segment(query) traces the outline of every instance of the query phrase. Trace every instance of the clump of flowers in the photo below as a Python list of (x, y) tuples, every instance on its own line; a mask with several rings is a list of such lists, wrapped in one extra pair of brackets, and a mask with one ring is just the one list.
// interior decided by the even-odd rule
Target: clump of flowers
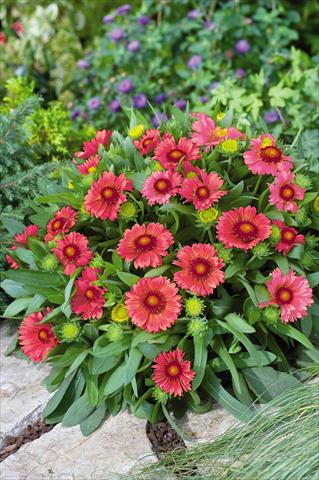
[[(319, 321), (316, 291), (319, 280), (316, 269), (319, 262), (317, 253), (319, 222), (318, 212), (310, 204), (316, 200), (316, 193), (305, 189), (313, 184), (295, 174), (294, 151), (287, 151), (271, 134), (258, 132), (251, 139), (233, 125), (221, 126), (226, 117), (181, 113), (159, 128), (151, 128), (147, 122), (132, 118), (128, 138), (102, 129), (74, 155), (71, 167), (65, 170), (63, 185), (72, 182), (73, 189), (60, 185), (50, 194), (36, 200), (33, 223), (17, 231), (7, 256), (10, 269), (5, 275), (4, 287), (10, 295), (24, 296), (25, 310), (19, 330), (19, 346), (31, 361), (49, 363), (55, 370), (45, 381), (50, 390), (56, 390), (56, 408), (52, 411), (52, 401), (43, 414), (49, 419), (62, 418), (77, 400), (84, 397), (89, 404), (87, 420), (81, 415), (81, 428), (86, 434), (98, 427), (106, 416), (118, 413), (124, 406), (138, 415), (155, 421), (171, 413), (175, 407), (201, 409), (210, 397), (219, 399), (224, 372), (233, 379), (227, 393), (237, 405), (236, 412), (243, 408), (239, 372), (252, 399), (263, 393), (251, 384), (250, 367), (258, 385), (264, 385), (266, 375), (276, 375), (276, 368), (284, 378), (283, 357), (292, 358), (299, 343), (312, 350), (311, 325)], [(8, 312), (16, 312), (21, 303), (14, 301)], [(66, 387), (70, 401), (62, 402)], [(300, 211), (306, 212), (301, 228)]]

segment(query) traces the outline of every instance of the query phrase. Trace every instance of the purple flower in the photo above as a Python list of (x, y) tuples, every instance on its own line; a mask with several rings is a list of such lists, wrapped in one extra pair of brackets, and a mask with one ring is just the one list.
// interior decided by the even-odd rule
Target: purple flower
[(121, 107), (119, 100), (115, 99), (114, 99), (108, 104), (108, 108), (111, 112), (115, 113), (119, 111), (120, 111)]
[(101, 105), (101, 100), (97, 97), (92, 97), (92, 98), (88, 100), (87, 105), (89, 109), (90, 110), (94, 110), (98, 109)]
[(236, 42), (235, 47), (236, 51), (240, 54), (245, 54), (250, 50), (250, 46), (247, 40), (243, 39), (240, 40)]
[(144, 26), (148, 25), (150, 21), (150, 17), (146, 15), (143, 15), (138, 18), (138, 23), (143, 26)]
[(77, 67), (81, 69), (87, 69), (89, 66), (89, 62), (87, 60), (83, 59), (82, 59), (77, 62)]
[(146, 107), (147, 105), (148, 100), (146, 95), (142, 93), (139, 93), (133, 97), (133, 104), (135, 108), (142, 109)]
[(185, 110), (187, 103), (184, 99), (180, 99), (175, 102), (175, 106), (181, 110)]
[(161, 94), (156, 95), (154, 99), (154, 101), (156, 104), (160, 104), (166, 101), (167, 97), (168, 96), (164, 93), (159, 93)]
[(81, 110), (79, 109), (75, 109), (71, 112), (70, 116), (71, 120), (75, 120), (81, 113)]
[(189, 59), (188, 64), (187, 62), (189, 68), (193, 70), (196, 69), (198, 69), (201, 65), (202, 61), (202, 57), (199, 55), (194, 55)]
[(212, 31), (215, 30), (216, 26), (216, 24), (210, 21), (206, 21), (204, 22), (204, 26), (208, 31)]
[(127, 50), (131, 52), (137, 52), (140, 48), (140, 42), (136, 40), (132, 41), (127, 44)]
[(129, 79), (125, 79), (121, 81), (118, 86), (118, 92), (120, 93), (124, 93), (124, 94), (128, 93), (132, 90), (133, 86), (133, 84), (131, 80)]
[(210, 92), (211, 91), (214, 91), (219, 84), (219, 82), (215, 81), (211, 83), (209, 87)]
[(124, 36), (124, 30), (118, 27), (114, 29), (109, 33), (109, 37), (111, 40), (116, 42), (121, 40)]
[(205, 96), (200, 96), (199, 99), (202, 104), (206, 104), (208, 101), (207, 97)]
[(238, 79), (241, 79), (245, 77), (246, 73), (244, 69), (240, 68), (238, 68), (237, 70), (236, 68), (235, 74)]
[(114, 18), (114, 16), (110, 14), (106, 15), (103, 18), (103, 23), (105, 24), (109, 24), (113, 22)]
[(279, 120), (279, 116), (276, 111), (272, 110), (267, 112), (264, 114), (264, 120), (268, 123), (273, 123)]
[(192, 20), (196, 19), (201, 16), (201, 12), (197, 9), (192, 9), (194, 10), (190, 10), (187, 14), (187, 18), (191, 20)]
[(125, 15), (131, 11), (132, 9), (132, 8), (131, 4), (123, 4), (123, 5), (117, 8), (116, 11), (118, 15)]
[(157, 128), (162, 124), (160, 123), (165, 123), (168, 121), (168, 117), (165, 114), (158, 112), (151, 118), (151, 121), (154, 127)]

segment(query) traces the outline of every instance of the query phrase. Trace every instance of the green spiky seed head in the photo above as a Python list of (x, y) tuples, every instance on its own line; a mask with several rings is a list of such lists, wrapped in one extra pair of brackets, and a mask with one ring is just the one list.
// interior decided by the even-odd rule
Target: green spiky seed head
[(83, 175), (83, 177), (81, 179), (81, 184), (82, 186), (87, 188), (91, 186), (94, 181), (94, 176), (91, 174), (87, 174), (89, 175)]
[(121, 205), (119, 215), (121, 219), (130, 220), (134, 218), (136, 216), (137, 210), (134, 204), (133, 203), (128, 201), (129, 202), (126, 202)]
[(105, 263), (102, 257), (97, 253), (96, 253), (90, 263), (90, 265), (94, 268), (103, 268), (105, 264)]
[(277, 225), (273, 224), (271, 234), (269, 238), (271, 242), (271, 243), (276, 244), (281, 240), (281, 231), (279, 227)]
[(58, 261), (55, 255), (53, 254), (48, 254), (42, 259), (41, 264), (41, 268), (46, 271), (54, 271), (58, 266)]
[(194, 318), (189, 322), (188, 326), (187, 331), (190, 335), (194, 336), (199, 335), (206, 331), (208, 327), (207, 325), (207, 321), (206, 319)]
[(204, 309), (204, 301), (195, 296), (192, 297), (187, 299), (186, 299), (184, 303), (185, 309), (187, 316), (192, 317), (197, 317), (201, 315)]
[(308, 251), (305, 251), (301, 259), (300, 258), (300, 263), (301, 267), (305, 269), (309, 269), (313, 266), (314, 262), (314, 258), (312, 253)]
[(319, 243), (319, 237), (317, 237), (314, 235), (309, 235), (305, 237), (305, 242), (307, 246), (307, 247), (312, 248), (316, 248), (316, 247)]
[(312, 183), (308, 176), (304, 174), (300, 173), (297, 173), (295, 176), (295, 183), (302, 188), (307, 190), (311, 188), (312, 184)]
[(123, 331), (122, 327), (118, 324), (113, 324), (113, 323), (108, 326), (107, 334), (106, 335), (110, 342), (114, 342), (118, 341), (122, 339), (124, 334)]
[(280, 309), (274, 306), (267, 306), (263, 311), (263, 316), (265, 321), (268, 326), (276, 325), (280, 319)]
[(238, 150), (238, 143), (236, 140), (232, 139), (228, 139), (223, 142), (222, 141), (221, 147), (224, 153), (231, 154), (233, 154), (237, 152)]
[(218, 255), (223, 261), (225, 265), (231, 263), (232, 261), (233, 256), (232, 253), (232, 249), (227, 249), (225, 248), (221, 245), (217, 245), (216, 247), (218, 254)]
[(209, 209), (203, 210), (197, 212), (198, 219), (199, 219), (201, 223), (208, 224), (206, 223), (211, 223), (215, 222), (218, 218), (220, 214), (219, 210), (213, 207), (210, 207)]
[(308, 220), (307, 213), (307, 212), (305, 208), (299, 208), (295, 215), (295, 220), (296, 220), (298, 224), (302, 225), (304, 223)]
[(160, 402), (162, 404), (166, 404), (169, 398), (169, 395), (158, 387), (159, 386), (156, 386), (153, 391), (152, 395), (156, 402)]
[(49, 240), (47, 244), (50, 250), (51, 250), (57, 246), (57, 242), (54, 240)]
[(265, 257), (269, 255), (269, 248), (267, 243), (265, 242), (261, 242), (255, 246), (252, 250), (253, 253), (256, 257), (261, 258)]
[(59, 332), (61, 341), (64, 342), (69, 342), (73, 341), (78, 338), (81, 332), (81, 328), (79, 324), (76, 322), (67, 322), (59, 327)]

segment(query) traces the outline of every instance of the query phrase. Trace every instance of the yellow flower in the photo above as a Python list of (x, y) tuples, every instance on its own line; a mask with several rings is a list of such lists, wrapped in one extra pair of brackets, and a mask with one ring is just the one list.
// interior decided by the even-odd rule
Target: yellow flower
[(270, 146), (274, 145), (273, 144), (271, 139), (267, 137), (264, 137), (261, 143), (261, 147), (264, 148)]
[(112, 310), (111, 315), (112, 320), (116, 322), (121, 323), (128, 321), (129, 318), (125, 305), (121, 303), (118, 303), (118, 304), (114, 306)]
[(225, 113), (221, 112), (219, 112), (216, 117), (217, 120), (220, 121), (224, 119), (225, 115)]
[(238, 144), (236, 140), (232, 139), (229, 139), (222, 142), (221, 146), (222, 150), (226, 153), (233, 153), (237, 152), (238, 148)]
[(68, 188), (72, 190), (74, 190), (74, 185), (72, 181), (69, 181), (67, 185)]
[(129, 130), (129, 136), (133, 139), (139, 139), (143, 134), (145, 130), (145, 126), (141, 124), (140, 124), (133, 127)]
[(223, 137), (228, 134), (228, 130), (227, 128), (223, 128), (217, 127), (214, 132), (217, 137)]
[(88, 172), (91, 173), (91, 174), (96, 172), (96, 167), (94, 166), (92, 166), (88, 168)]
[(209, 223), (213, 222), (218, 218), (219, 214), (219, 210), (213, 207), (210, 207), (210, 208), (198, 212), (198, 216), (201, 222), (204, 223)]

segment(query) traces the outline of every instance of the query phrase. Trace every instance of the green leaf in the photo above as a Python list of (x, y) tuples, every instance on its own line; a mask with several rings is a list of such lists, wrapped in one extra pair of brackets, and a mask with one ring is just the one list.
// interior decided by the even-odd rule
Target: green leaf
[(258, 303), (266, 302), (269, 300), (270, 296), (267, 288), (263, 285), (255, 285), (254, 289), (255, 293)]
[(89, 415), (85, 420), (81, 422), (80, 427), (81, 432), (84, 436), (88, 436), (92, 433), (98, 428), (99, 428), (108, 415), (107, 414), (106, 406), (104, 404), (100, 406)]
[(13, 338), (10, 343), (6, 349), (4, 353), (5, 356), (8, 356), (12, 354), (16, 349), (18, 345), (19, 341), (18, 334), (15, 334)]
[(254, 291), (250, 285), (243, 277), (239, 276), (239, 278), (241, 282), (244, 286), (246, 289), (248, 294), (255, 306), (259, 305), (258, 304)]
[(7, 279), (3, 281), (2, 280), (1, 285), (2, 289), (10, 296), (14, 298), (20, 298), (24, 296), (28, 295), (29, 292), (25, 289), (24, 289), (20, 283), (12, 280)]
[(208, 354), (207, 348), (212, 339), (213, 335), (213, 331), (209, 328), (204, 334), (194, 335), (193, 339), (194, 345), (194, 361), (193, 365), (196, 375), (192, 384), (192, 390), (195, 391), (199, 387), (202, 382), (205, 372)]
[(89, 401), (92, 406), (97, 406), (98, 402), (99, 394), (98, 381), (98, 377), (99, 376), (90, 374), (86, 376), (86, 393)]
[(65, 315), (69, 319), (72, 313), (72, 312), (69, 300), (71, 295), (74, 282), (74, 278), (70, 278), (70, 279), (66, 287), (65, 286), (64, 298), (64, 302), (61, 306), (61, 310)]
[(251, 356), (256, 362), (260, 367), (260, 359), (258, 355), (258, 351), (251, 341), (249, 340), (247, 336), (232, 326), (222, 321), (218, 320), (216, 321), (222, 326), (228, 330), (244, 345)]
[(123, 261), (119, 254), (116, 252), (112, 252), (112, 263), (116, 269), (117, 270), (121, 271), (123, 268)]
[(232, 396), (223, 388), (219, 379), (214, 373), (210, 367), (207, 367), (204, 379), (202, 386), (206, 392), (214, 398), (217, 402), (238, 419), (245, 422), (249, 421), (254, 415), (252, 411), (248, 407), (237, 400)]
[(68, 377), (64, 380), (59, 388), (47, 404), (43, 412), (43, 417), (47, 417), (53, 413), (60, 404), (63, 399), (64, 396), (74, 377), (76, 372), (74, 370), (73, 374)]
[[(258, 350), (259, 361), (258, 363), (252, 358), (248, 352), (242, 352), (232, 355), (232, 359), (236, 367), (240, 369), (267, 365), (273, 362), (277, 358), (275, 354), (268, 352)], [(209, 362), (215, 372), (221, 372), (226, 370), (229, 368), (221, 358), (215, 358), (210, 362)]]
[(67, 371), (65, 376), (67, 377), (68, 376), (75, 370), (80, 366), (85, 359), (89, 352), (87, 351), (89, 350), (85, 350), (81, 352), (74, 360)]
[(82, 204), (82, 199), (72, 193), (64, 192), (62, 193), (58, 193), (39, 197), (35, 199), (35, 201), (42, 204), (43, 203), (49, 203), (47, 204), (56, 203), (60, 203), (73, 206), (75, 208), (79, 210)]
[(132, 286), (137, 283), (140, 279), (141, 278), (136, 275), (124, 272), (117, 272), (117, 275), (123, 283), (129, 286)]
[(124, 363), (118, 367), (111, 375), (107, 381), (106, 384), (105, 388), (104, 393), (106, 396), (110, 395), (124, 385), (124, 378), (126, 366)]
[(315, 273), (307, 274), (307, 278), (309, 282), (310, 287), (312, 288), (316, 287), (319, 283), (319, 272), (313, 272)]
[(286, 275), (288, 274), (289, 268), (289, 263), (287, 258), (279, 254), (275, 254), (272, 258), (278, 266), (281, 271)]
[(114, 355), (118, 355), (129, 348), (131, 343), (131, 336), (129, 335), (124, 336), (124, 338), (116, 342), (110, 343), (106, 335), (101, 335), (95, 342), (93, 349), (93, 355), (96, 357), (101, 357), (106, 358)]
[(20, 222), (13, 218), (9, 218), (4, 216), (1, 218), (1, 222), (3, 226), (12, 236), (23, 233), (25, 226), (22, 222)]
[(31, 270), (38, 270), (38, 268), (35, 262), (35, 259), (32, 252), (29, 250), (24, 248), (18, 247), (15, 251), (15, 253), (21, 261), (29, 265)]
[(243, 372), (246, 379), (250, 387), (258, 397), (258, 401), (263, 403), (268, 402), (284, 392), (296, 388), (302, 387), (302, 383), (295, 378), (292, 374), (288, 374), (284, 372), (275, 371), (272, 367), (261, 367), (263, 368), (253, 367), (255, 368), (244, 369)]
[(128, 385), (132, 381), (136, 374), (136, 372), (140, 364), (140, 362), (143, 356), (139, 349), (135, 347), (136, 348), (131, 348), (127, 362), (126, 361), (126, 366), (124, 376), (124, 385)]
[(56, 287), (60, 288), (65, 286), (65, 281), (62, 276), (56, 273), (36, 272), (31, 272), (28, 270), (18, 269), (20, 270), (12, 270), (5, 272), (5, 277), (16, 282), (21, 284), (22, 286), (26, 288), (30, 285), (48, 285), (51, 287)]
[(92, 371), (93, 375), (97, 375), (103, 373), (104, 373), (112, 369), (117, 364), (119, 360), (119, 356), (108, 356), (107, 358), (103, 357), (99, 358), (95, 357), (92, 358)]
[(171, 265), (162, 265), (162, 266), (155, 268), (151, 269), (147, 272), (145, 273), (144, 277), (156, 277), (161, 275), (171, 268)]
[(241, 385), (237, 369), (234, 362), (232, 357), (229, 353), (222, 342), (216, 342), (215, 348), (217, 353), (229, 370), (236, 388), (240, 394), (242, 393), (241, 389)]
[(7, 318), (15, 317), (16, 315), (22, 311), (27, 309), (32, 300), (32, 298), (28, 297), (29, 298), (22, 297), (24, 298), (19, 298), (15, 300), (7, 306), (7, 307), (3, 314), (4, 317)]
[(166, 342), (167, 338), (166, 334), (161, 332), (161, 333), (156, 334), (147, 332), (148, 331), (141, 331), (134, 335), (132, 342), (132, 347), (134, 347), (143, 342), (147, 341), (151, 343), (162, 343)]
[(66, 427), (70, 427), (79, 424), (85, 420), (94, 410), (94, 408), (89, 402), (86, 394), (84, 394), (74, 402), (71, 406), (67, 411), (62, 421), (62, 425)]
[(278, 324), (274, 327), (270, 327), (270, 330), (274, 333), (279, 333), (285, 336), (292, 338), (300, 343), (310, 350), (315, 350), (315, 348), (308, 338), (301, 332), (294, 327), (290, 325), (286, 324), (280, 324), (282, 323)]
[(234, 313), (231, 313), (225, 316), (225, 318), (226, 322), (233, 327), (239, 331), (245, 333), (253, 333), (255, 332), (255, 328), (250, 325), (242, 318), (238, 315)]

